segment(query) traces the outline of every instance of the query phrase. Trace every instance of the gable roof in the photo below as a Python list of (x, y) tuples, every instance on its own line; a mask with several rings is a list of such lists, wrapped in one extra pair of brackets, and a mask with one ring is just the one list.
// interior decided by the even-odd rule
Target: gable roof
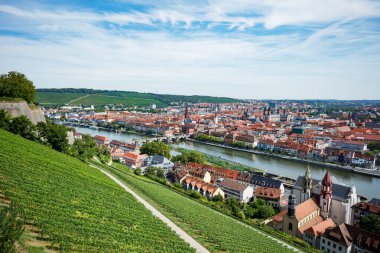
[(346, 247), (350, 246), (353, 243), (358, 246), (372, 252), (380, 252), (380, 235), (373, 233), (367, 231), (344, 223), (331, 229), (327, 229), (323, 236), (340, 244)]
[(318, 237), (325, 232), (325, 230), (329, 228), (333, 228), (336, 226), (332, 219), (330, 218), (328, 218), (328, 219), (321, 222), (315, 225), (310, 227), (303, 232), (313, 235), (314, 237)]
[(282, 184), (282, 182), (281, 181), (266, 177), (265, 177), (258, 175), (253, 175), (250, 183), (256, 185), (264, 187), (275, 188), (280, 188)]

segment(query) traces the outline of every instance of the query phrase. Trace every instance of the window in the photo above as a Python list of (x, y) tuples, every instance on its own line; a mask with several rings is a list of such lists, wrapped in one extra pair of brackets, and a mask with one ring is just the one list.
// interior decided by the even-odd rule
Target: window
[(322, 252), (325, 248), (324, 245), (323, 247), (322, 245)]
[(339, 245), (339, 251), (343, 250), (342, 249), (341, 245), (340, 247)]
[(333, 244), (333, 248), (336, 248), (336, 244), (334, 242)]
[(330, 241), (329, 242), (328, 240), (327, 245), (330, 246)]
[(288, 226), (288, 230), (292, 231), (292, 226), (293, 224), (289, 222)]
[(322, 239), (322, 243), (325, 243), (325, 239)]

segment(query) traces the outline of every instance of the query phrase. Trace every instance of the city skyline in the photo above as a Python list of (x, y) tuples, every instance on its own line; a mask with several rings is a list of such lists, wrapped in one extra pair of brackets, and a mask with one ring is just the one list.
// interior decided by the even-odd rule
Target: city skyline
[(190, 95), (210, 95), (249, 99), (267, 98), (274, 99), (380, 99), (375, 91), (378, 86), (380, 63), (380, 5), (373, 1), (350, 1), (332, 0), (321, 3), (310, 1), (283, 1), (279, 4), (272, 1), (193, 1), (189, 3), (178, 1), (174, 4), (167, 1), (84, 1), (80, 3), (73, 1), (20, 1), (16, 3), (0, 0), (0, 41), (2, 45), (0, 69), (1, 73), (15, 70), (25, 73), (38, 88), (59, 88), (68, 87), (125, 90), (156, 93)]

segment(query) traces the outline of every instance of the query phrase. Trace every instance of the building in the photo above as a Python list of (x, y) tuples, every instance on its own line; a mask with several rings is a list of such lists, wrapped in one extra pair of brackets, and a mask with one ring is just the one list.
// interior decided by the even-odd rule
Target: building
[(336, 225), (331, 218), (329, 218), (305, 230), (303, 236), (303, 240), (307, 242), (314, 247), (319, 249), (320, 247), (320, 238), (323, 233), (325, 233), (326, 229), (333, 228), (336, 226)]
[(96, 142), (96, 144), (101, 146), (104, 145), (109, 145), (110, 143), (108, 138), (104, 136), (96, 135), (95, 134), (94, 139)]
[(343, 223), (331, 229), (326, 229), (325, 233), (321, 235), (320, 248), (319, 248), (322, 252), (331, 253), (380, 253), (380, 235), (372, 233), (354, 226), (347, 224)]
[(125, 153), (124, 158), (124, 163), (128, 166), (134, 168), (139, 168), (143, 167), (144, 163), (144, 160), (148, 158), (148, 155), (144, 154), (141, 155), (135, 152), (131, 152), (133, 151)]
[(233, 197), (237, 198), (242, 202), (246, 203), (252, 200), (253, 194), (253, 189), (249, 184), (233, 180), (227, 178), (223, 179), (223, 178), (219, 180), (218, 180), (216, 184), (218, 186), (223, 190), (225, 194), (225, 198), (229, 198)]
[[(314, 196), (320, 199), (321, 208), (325, 217), (331, 217), (336, 224), (346, 223), (351, 224), (351, 206), (354, 205), (360, 201), (360, 197), (357, 195), (355, 186), (350, 187), (348, 186), (332, 183), (330, 174), (328, 171), (322, 181), (311, 179), (310, 173), (306, 172), (305, 176), (299, 176), (293, 187), (292, 191), (295, 196), (301, 203)], [(312, 185), (310, 190), (310, 184)]]
[(367, 150), (367, 144), (363, 143), (365, 142), (353, 141), (331, 141), (330, 146), (332, 148), (345, 150), (349, 151), (353, 151), (362, 152)]
[(254, 189), (259, 186), (262, 187), (272, 188), (279, 189), (280, 191), (280, 196), (282, 197), (284, 194), (285, 189), (283, 184), (281, 181), (267, 177), (262, 176), (258, 175), (253, 175), (250, 182), (249, 182)]
[(266, 203), (274, 208), (275, 208), (279, 209), (281, 205), (281, 190), (276, 188), (271, 188), (258, 186), (255, 191), (254, 194), (255, 200), (258, 199), (263, 199)]
[(208, 199), (210, 200), (216, 196), (221, 195), (224, 199), (225, 195), (225, 194), (222, 189), (218, 187), (213, 184), (206, 182), (201, 179), (192, 176), (190, 175), (186, 175), (180, 182), (182, 186), (185, 190), (190, 190), (197, 191)]
[(148, 156), (144, 161), (144, 166), (142, 169), (146, 167), (151, 166), (160, 168), (164, 169), (166, 173), (171, 170), (173, 169), (174, 165), (170, 160), (163, 156), (159, 155)]
[(360, 222), (362, 217), (365, 217), (369, 215), (370, 214), (378, 215), (380, 218), (380, 204), (368, 203), (364, 202), (360, 202), (352, 206), (352, 217), (351, 224), (358, 227), (360, 226)]

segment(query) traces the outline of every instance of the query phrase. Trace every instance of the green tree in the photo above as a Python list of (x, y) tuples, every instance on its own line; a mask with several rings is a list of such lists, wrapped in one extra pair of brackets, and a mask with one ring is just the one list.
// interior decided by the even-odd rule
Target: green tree
[(198, 163), (202, 164), (206, 162), (205, 156), (201, 153), (197, 151), (189, 150), (183, 150), (181, 154), (174, 157), (173, 158), (172, 160), (175, 162), (180, 162), (184, 164), (186, 164), (190, 162)]
[(144, 143), (141, 148), (140, 151), (140, 153), (150, 155), (161, 155), (169, 159), (170, 159), (170, 147), (164, 143), (160, 142), (153, 142), (149, 143)]
[(146, 167), (144, 171), (144, 175), (151, 177), (155, 177), (156, 175), (156, 168), (153, 166), (149, 166), (147, 167)]
[(380, 151), (380, 142), (370, 142), (368, 145), (368, 149), (372, 150), (370, 151), (374, 151), (376, 150)]
[(7, 253), (16, 252), (15, 243), (20, 237), (23, 232), (23, 223), (22, 216), (20, 212), (16, 206), (13, 203), (8, 207), (3, 208), (0, 212), (0, 253)]
[(272, 206), (266, 205), (265, 205), (258, 207), (258, 208), (256, 212), (256, 218), (258, 218), (265, 219), (271, 217), (275, 215), (275, 212)]
[(96, 143), (90, 135), (82, 135), (82, 139), (76, 140), (73, 145), (74, 151), (71, 151), (73, 155), (86, 162), (96, 155), (97, 153)]
[(36, 91), (32, 81), (28, 80), (26, 76), (19, 72), (15, 71), (11, 71), (6, 74), (2, 74), (0, 77), (0, 96), (17, 98), (21, 98), (25, 99), (28, 103), (32, 103), (35, 99)]
[(51, 123), (49, 124), (47, 129), (48, 129), (46, 137), (48, 142), (52, 147), (54, 149), (61, 152), (66, 152), (68, 148), (67, 129), (64, 125), (53, 124)]
[(22, 115), (21, 116), (14, 118), (10, 124), (9, 131), (13, 133), (21, 136), (25, 138), (33, 141), (37, 139), (36, 132), (36, 127), (26, 116)]
[(378, 234), (380, 234), (380, 218), (378, 215), (374, 214), (370, 214), (367, 216), (363, 216), (361, 219), (360, 223), (360, 227), (368, 231)]
[(223, 201), (223, 197), (219, 194), (217, 195), (212, 198), (212, 201), (216, 202), (220, 202)]
[(156, 170), (156, 176), (159, 178), (165, 178), (165, 172), (163, 168), (157, 167)]
[(142, 174), (141, 169), (142, 168), (137, 168), (134, 170), (134, 174), (135, 174), (139, 176)]
[(0, 128), (6, 130), (8, 130), (10, 125), (11, 120), (11, 116), (10, 115), (7, 111), (1, 110), (0, 111)]

